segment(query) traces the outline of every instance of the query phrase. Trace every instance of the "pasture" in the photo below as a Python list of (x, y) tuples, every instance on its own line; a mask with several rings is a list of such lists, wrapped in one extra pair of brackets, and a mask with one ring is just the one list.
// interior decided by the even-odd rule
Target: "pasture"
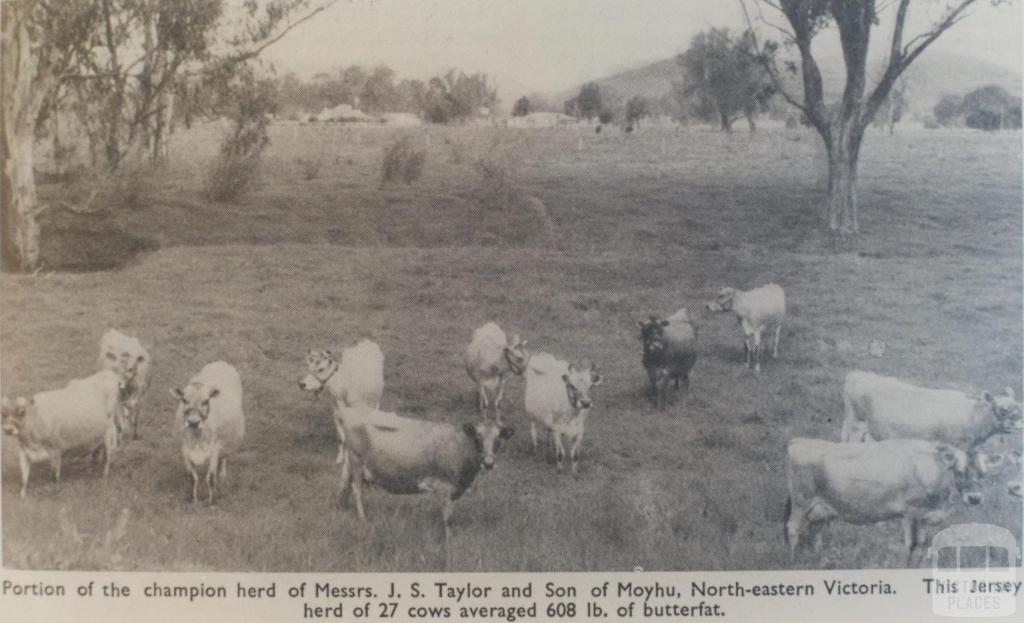
[[(26, 500), (20, 500), (13, 444), (4, 438), (3, 559), (5, 567), (199, 571), (424, 571), (444, 568), (439, 499), (368, 492), (366, 524), (336, 503), (339, 484), (330, 398), (315, 398), (297, 388), (307, 349), (348, 345), (367, 335), (385, 352), (384, 410), (455, 423), (475, 417), (475, 393), (459, 361), (473, 328), (491, 319), (529, 340), (531, 350), (596, 361), (601, 370), (576, 478), (531, 452), (519, 378), (506, 387), (506, 420), (518, 429), (489, 471), (454, 508), (451, 571), (732, 570), (790, 568), (782, 536), (785, 443), (794, 435), (838, 440), (842, 417), (841, 382), (847, 370), (858, 367), (927, 384), (1022, 392), (1021, 146), (1019, 133), (905, 132), (889, 137), (873, 130), (865, 142), (859, 190), (863, 231), (857, 252), (832, 253), (818, 241), (817, 204), (823, 196), (825, 164), (818, 138), (806, 130), (717, 131), (643, 129), (637, 133), (429, 127), (404, 132), (428, 152), (423, 177), (411, 185), (379, 186), (381, 155), (399, 130), (277, 124), (263, 162), (260, 187), (236, 205), (211, 203), (200, 192), (219, 140), (213, 125), (175, 134), (168, 165), (139, 177), (146, 194), (136, 205), (96, 216), (146, 241), (146, 251), (123, 266), (102, 271), (0, 276), (0, 371), (5, 395), (28, 395), (93, 371), (99, 337), (110, 326), (140, 337), (155, 359), (153, 384), (143, 402), (140, 435), (116, 455), (106, 483), (86, 460), (65, 461), (63, 484), (53, 485), (47, 464), (36, 465)], [(248, 434), (217, 507), (192, 507), (168, 389), (185, 383), (204, 364), (221, 357), (238, 367), (245, 387)], [(634, 319), (687, 306), (698, 322), (699, 350), (690, 393), (663, 412), (649, 408)], [(779, 355), (758, 377), (745, 368), (736, 319), (701, 311), (719, 286), (751, 287), (771, 281), (785, 286), (789, 307)], [(796, 568), (876, 568), (902, 565), (902, 533), (896, 521), (864, 528), (833, 522), (821, 558), (805, 549)], [(948, 523), (979, 521), (1006, 526), (1021, 540), (1021, 505), (999, 481), (987, 484), (982, 507), (957, 506)], [(102, 233), (60, 225), (61, 211), (50, 210), (48, 255), (76, 269), (85, 267), (75, 249), (104, 251)], [(993, 452), (1020, 448), (1019, 439), (989, 441)], [(548, 221), (528, 205), (527, 195), (544, 201)], [(875, 338), (888, 346), (882, 358), (868, 353)], [(112, 530), (123, 508), (130, 509), (122, 531)]]

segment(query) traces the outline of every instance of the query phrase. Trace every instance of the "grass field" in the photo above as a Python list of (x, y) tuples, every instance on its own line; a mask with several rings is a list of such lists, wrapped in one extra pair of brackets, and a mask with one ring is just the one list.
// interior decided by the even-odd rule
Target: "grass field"
[[(606, 381), (596, 389), (578, 476), (556, 475), (553, 465), (530, 453), (519, 378), (507, 388), (508, 420), (519, 429), (491, 471), (455, 507), (450, 569), (464, 571), (769, 569), (790, 567), (780, 525), (785, 497), (784, 448), (792, 435), (839, 439), (841, 378), (855, 367), (935, 385), (1022, 390), (1021, 153), (1019, 133), (923, 132), (868, 136), (861, 169), (862, 236), (857, 252), (831, 253), (819, 242), (817, 214), (826, 172), (818, 139), (806, 131), (715, 132), (648, 129), (633, 134), (489, 129), (416, 129), (411, 140), (428, 151), (423, 178), (411, 185), (378, 187), (381, 156), (395, 130), (274, 126), (258, 189), (238, 204), (210, 204), (201, 191), (219, 139), (211, 125), (175, 135), (170, 163), (141, 177), (147, 195), (135, 205), (69, 220), (56, 209), (46, 218), (48, 262), (69, 269), (35, 276), (0, 275), (0, 362), (5, 394), (30, 394), (92, 371), (100, 334), (111, 325), (141, 337), (157, 363), (140, 425), (142, 438), (122, 448), (105, 483), (85, 460), (65, 464), (65, 481), (57, 487), (37, 465), (26, 501), (19, 500), (10, 439), (5, 439), (2, 509), (4, 564), (9, 567), (285, 571), (418, 571), (444, 568), (439, 499), (369, 493), (366, 525), (337, 505), (336, 444), (327, 397), (316, 399), (296, 388), (308, 348), (351, 344), (363, 335), (379, 341), (386, 355), (385, 409), (455, 423), (475, 416), (473, 388), (458, 361), (473, 328), (491, 319), (524, 335), (534, 350), (598, 361)], [(218, 357), (235, 364), (244, 381), (249, 435), (218, 506), (193, 508), (172, 420), (175, 402), (166, 392)], [(698, 318), (700, 351), (690, 394), (663, 413), (648, 408), (633, 318), (688, 306)], [(697, 312), (720, 286), (752, 287), (772, 280), (785, 286), (790, 309), (778, 359), (759, 377), (746, 369), (735, 320)], [(903, 564), (898, 522), (860, 528), (834, 522), (820, 558), (806, 551), (795, 566), (835, 568), (888, 567)], [(1021, 505), (996, 481), (981, 508), (958, 507), (948, 522), (983, 521), (1008, 527), (1021, 540)], [(119, 269), (73, 272), (130, 249), (144, 251)], [(124, 534), (105, 539), (124, 507), (130, 510)], [(128, 244), (104, 243), (111, 227), (132, 234)], [(544, 201), (550, 224), (528, 207), (527, 195)], [(1019, 440), (990, 440), (994, 452), (1020, 447)], [(889, 345), (881, 359), (867, 352), (873, 338)]]

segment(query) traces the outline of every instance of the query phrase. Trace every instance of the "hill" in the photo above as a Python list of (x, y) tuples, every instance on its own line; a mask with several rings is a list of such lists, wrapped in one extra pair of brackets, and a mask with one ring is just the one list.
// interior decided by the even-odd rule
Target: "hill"
[[(1017, 97), (1022, 93), (1022, 77), (1013, 71), (990, 62), (964, 55), (929, 49), (907, 70), (911, 81), (911, 109), (913, 113), (927, 113), (944, 94), (963, 93), (988, 84), (998, 84)], [(603, 90), (614, 93), (617, 100), (640, 94), (653, 102), (670, 93), (673, 82), (681, 79), (680, 70), (674, 57), (596, 80)], [(836, 54), (819, 58), (827, 96), (837, 96), (841, 91), (845, 73), (841, 57)], [(578, 92), (579, 86), (558, 95), (558, 101), (563, 101)], [(790, 85), (793, 92), (800, 93), (800, 86), (795, 79)], [(881, 59), (873, 65), (881, 67)]]

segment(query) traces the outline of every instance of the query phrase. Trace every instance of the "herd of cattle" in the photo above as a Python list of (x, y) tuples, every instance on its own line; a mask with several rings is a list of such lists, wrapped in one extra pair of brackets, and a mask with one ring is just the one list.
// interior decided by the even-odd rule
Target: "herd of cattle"
[[(351, 496), (358, 516), (365, 519), (361, 488), (370, 483), (394, 494), (445, 491), (444, 524), (447, 539), (452, 502), (463, 496), (481, 470), (493, 468), (498, 447), (515, 432), (502, 415), (505, 382), (513, 375), (525, 377), (524, 406), (535, 452), (542, 432), (547, 435), (560, 472), (567, 456), (575, 474), (587, 418), (592, 405), (591, 390), (603, 380), (593, 362), (571, 362), (527, 349), (527, 342), (490, 322), (476, 329), (464, 354), (465, 369), (477, 387), (479, 419), (460, 426), (401, 416), (379, 410), (384, 388), (384, 355), (377, 344), (366, 339), (335, 356), (329, 351), (311, 350), (306, 357), (307, 373), (299, 382), (300, 388), (318, 394), (326, 388), (333, 399), (343, 497)], [(1020, 451), (998, 456), (982, 452), (981, 445), (992, 436), (1021, 430), (1021, 406), (1010, 387), (997, 396), (986, 392), (975, 398), (956, 390), (926, 388), (863, 371), (850, 371), (842, 391), (845, 413), (839, 442), (794, 437), (786, 448), (789, 497), (786, 503), (784, 535), (794, 558), (803, 529), (820, 549), (822, 526), (835, 517), (858, 525), (900, 518), (910, 565), (921, 523), (939, 523), (950, 513), (955, 491), (968, 505), (981, 503), (980, 482), (1005, 458), (1020, 465)], [(99, 372), (30, 398), (2, 399), (2, 431), (17, 440), (21, 478), (20, 496), (25, 497), (32, 463), (49, 460), (58, 482), (63, 452), (82, 447), (103, 460), (103, 476), (108, 474), (111, 457), (129, 434), (138, 439), (139, 406), (152, 374), (152, 359), (139, 340), (111, 329), (100, 339)], [(192, 478), (192, 501), (198, 504), (200, 480), (206, 482), (206, 500), (213, 505), (217, 487), (226, 476), (228, 457), (241, 446), (245, 433), (241, 376), (231, 364), (220, 361), (208, 364), (183, 387), (170, 390), (178, 402), (175, 418), (185, 467)], [(689, 389), (689, 374), (697, 359), (697, 331), (684, 308), (672, 315), (637, 322), (652, 405), (666, 407), (670, 387)], [(743, 331), (747, 366), (760, 373), (762, 336), (776, 358), (786, 309), (784, 289), (774, 283), (744, 292), (724, 287), (707, 306), (708, 311), (734, 313)], [(1019, 480), (1009, 485), (1010, 494), (1021, 496)]]

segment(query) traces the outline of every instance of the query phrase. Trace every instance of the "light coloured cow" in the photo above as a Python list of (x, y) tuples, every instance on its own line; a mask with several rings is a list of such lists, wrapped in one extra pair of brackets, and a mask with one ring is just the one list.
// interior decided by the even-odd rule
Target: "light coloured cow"
[[(562, 471), (565, 455), (569, 453), (572, 473), (577, 472), (577, 461), (587, 418), (592, 405), (589, 389), (600, 384), (602, 379), (592, 363), (571, 364), (546, 353), (537, 353), (528, 360), (526, 373), (525, 408), (531, 422), (531, 439), (534, 450), (538, 448), (538, 426), (549, 432), (555, 451), (558, 470)], [(566, 444), (570, 447), (567, 453)]]
[(109, 329), (101, 338), (99, 351), (98, 364), (100, 369), (109, 369), (119, 374), (124, 379), (125, 389), (122, 393), (121, 407), (118, 418), (118, 434), (123, 438), (130, 426), (132, 433), (132, 437), (138, 440), (138, 423), (140, 411), (140, 402), (149, 385), (152, 369), (152, 357), (137, 338), (128, 336), (115, 329)]
[(310, 350), (306, 357), (307, 373), (299, 382), (300, 388), (318, 395), (325, 387), (335, 399), (334, 419), (338, 438), (338, 451), (336, 462), (340, 464), (345, 461), (345, 432), (341, 412), (343, 407), (367, 406), (373, 409), (379, 409), (384, 387), (384, 377), (383, 373), (384, 357), (379, 345), (369, 340), (364, 339), (354, 346), (344, 349), (340, 359), (336, 359), (329, 350)]
[(479, 411), (484, 415), (489, 407), (493, 406), (497, 417), (500, 417), (500, 409), (508, 372), (520, 376), (524, 373), (529, 354), (526, 350), (527, 342), (516, 335), (507, 337), (503, 330), (494, 322), (489, 322), (474, 330), (471, 341), (464, 354), (464, 364), (468, 375), (477, 385)]
[(790, 441), (787, 451), (787, 470), (789, 497), (786, 504), (784, 536), (790, 547), (790, 558), (794, 560), (804, 524), (809, 524), (810, 539), (820, 551), (821, 528), (834, 518), (861, 525), (894, 519), (902, 520), (908, 566), (918, 541), (918, 529), (922, 523), (933, 524), (943, 521), (951, 511), (953, 492), (958, 492), (966, 504), (974, 505), (983, 501), (978, 486), (968, 475), (968, 459), (964, 452), (950, 445), (921, 440), (893, 439), (867, 444), (836, 443), (817, 439), (795, 438)]
[(63, 453), (73, 449), (102, 450), (104, 456), (103, 477), (108, 476), (112, 454), (117, 447), (117, 417), (120, 395), (124, 389), (124, 383), (119, 375), (109, 370), (101, 370), (86, 378), (72, 380), (64, 388), (37, 393), (29, 399), (20, 396), (13, 401), (5, 398), (0, 401), (3, 433), (16, 437), (22, 485), (19, 496), (25, 497), (32, 464), (49, 459), (55, 481), (59, 483)]
[(352, 467), (347, 474), (359, 517), (365, 519), (361, 490), (364, 483), (371, 483), (393, 494), (411, 494), (438, 491), (447, 493), (443, 513), (446, 540), (449, 535), (449, 522), (451, 515), (451, 503), (462, 497), (482, 469), (493, 469), (499, 444), (513, 435), (515, 429), (492, 420), (483, 420), (478, 424), (466, 423), (459, 427), (448, 424), (403, 417), (392, 413), (381, 413), (364, 407), (344, 408), (346, 422), (358, 422), (349, 426), (347, 449)]
[[(747, 367), (753, 362), (754, 371), (761, 372), (761, 351), (762, 337), (772, 340), (772, 357), (777, 358), (782, 326), (786, 312), (785, 294), (782, 287), (776, 284), (770, 284), (747, 291), (741, 291), (728, 287), (720, 288), (715, 300), (707, 303), (707, 309), (716, 312), (732, 311), (737, 316), (743, 332)], [(768, 338), (769, 332), (774, 334), (772, 338)]]
[(243, 393), (240, 375), (234, 367), (224, 361), (218, 361), (206, 365), (186, 386), (169, 390), (179, 402), (175, 418), (181, 439), (181, 449), (185, 465), (193, 480), (192, 494), (193, 504), (198, 503), (198, 489), (201, 474), (207, 486), (207, 502), (214, 505), (216, 488), (227, 478), (227, 460), (243, 443), (245, 432), (245, 419), (243, 407)]
[(689, 375), (697, 359), (696, 342), (696, 329), (689, 319), (686, 308), (679, 310), (667, 319), (652, 315), (648, 321), (636, 321), (643, 349), (642, 363), (647, 372), (650, 385), (650, 398), (653, 406), (664, 408), (667, 402), (667, 394), (669, 382), (674, 380), (675, 390), (679, 390), (681, 380), (685, 389), (689, 391)]
[(895, 378), (854, 370), (847, 374), (843, 390), (843, 399), (845, 412), (841, 438), (844, 442), (904, 438), (915, 438), (947, 443), (972, 453), (993, 435), (1008, 434), (1020, 430), (1022, 420), (1021, 403), (1016, 400), (1013, 390), (1007, 386), (1003, 394), (994, 395), (987, 392), (976, 398), (957, 390), (920, 387)]

